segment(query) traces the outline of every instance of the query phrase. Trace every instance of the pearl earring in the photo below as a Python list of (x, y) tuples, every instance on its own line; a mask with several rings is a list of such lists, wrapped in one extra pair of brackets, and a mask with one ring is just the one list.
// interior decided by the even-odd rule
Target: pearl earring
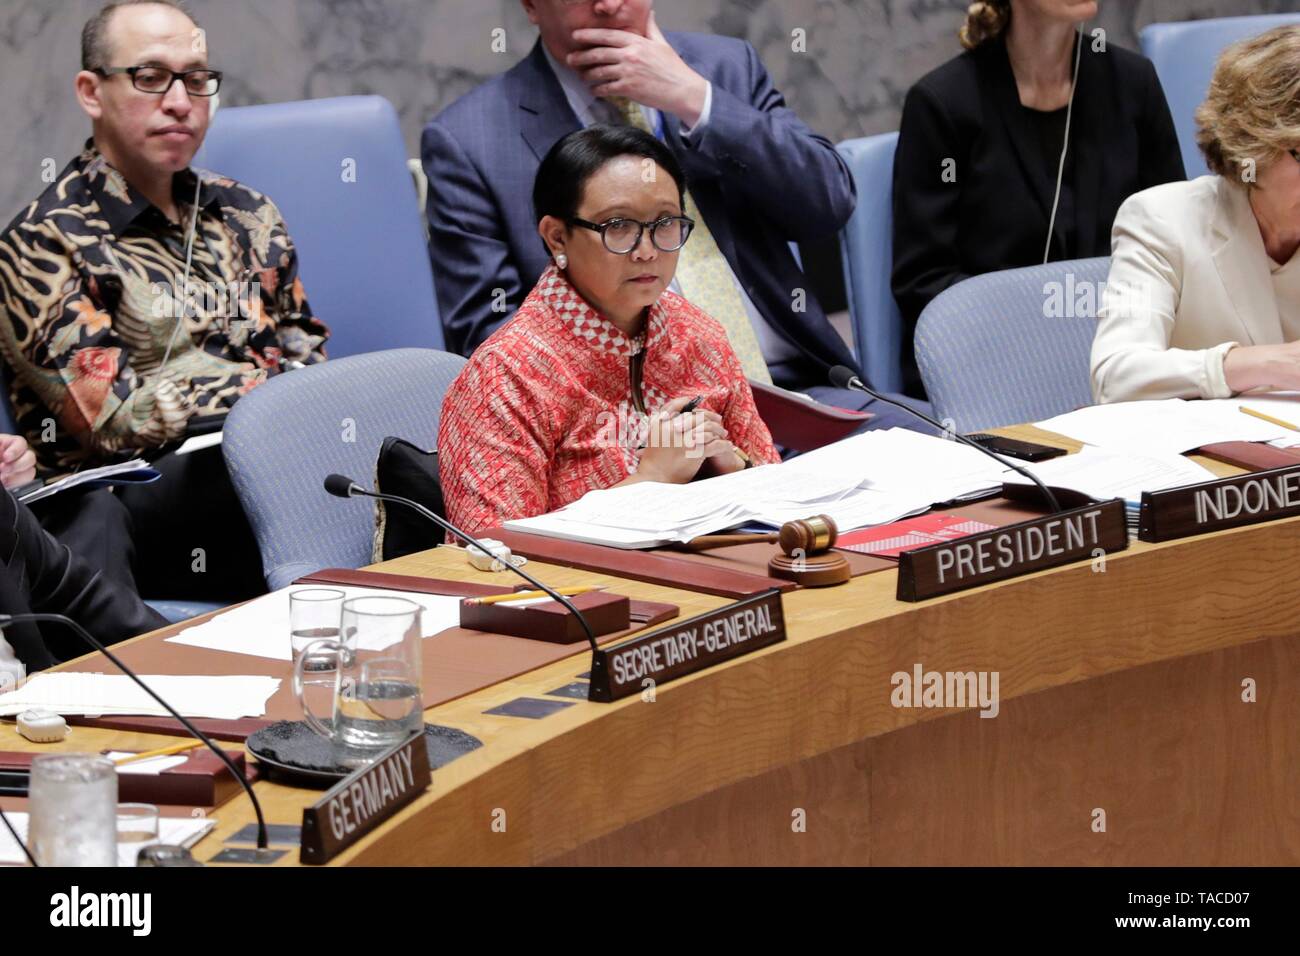
[(567, 268), (568, 261), (567, 256), (563, 253), (558, 253), (555, 258), (555, 262), (558, 269), (563, 270)]

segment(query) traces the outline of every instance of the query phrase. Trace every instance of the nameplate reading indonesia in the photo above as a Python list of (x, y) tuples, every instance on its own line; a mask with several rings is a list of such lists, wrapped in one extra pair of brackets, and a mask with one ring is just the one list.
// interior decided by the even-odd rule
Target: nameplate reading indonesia
[(904, 552), (900, 555), (897, 600), (914, 602), (1121, 550), (1128, 549), (1125, 503), (1119, 498), (975, 534), (956, 540)]
[(1287, 466), (1157, 492), (1143, 492), (1139, 516), (1139, 539), (1150, 542), (1165, 541), (1218, 530), (1273, 520), (1300, 514), (1300, 466)]
[(634, 637), (615, 646), (593, 652), (588, 700), (598, 702), (611, 702), (663, 683), (785, 640), (786, 634), (780, 590), (771, 590), (651, 633)]
[(323, 864), (417, 798), (429, 786), (431, 773), (425, 736), (421, 732), (382, 753), (374, 762), (348, 776), (325, 794), (317, 803), (303, 811), (300, 863)]

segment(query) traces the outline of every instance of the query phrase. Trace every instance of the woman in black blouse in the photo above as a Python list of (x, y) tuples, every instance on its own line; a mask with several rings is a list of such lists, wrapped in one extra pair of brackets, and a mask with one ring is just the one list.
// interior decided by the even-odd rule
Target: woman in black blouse
[[(904, 318), (904, 376), (908, 394), (923, 395), (911, 340), (923, 308), (941, 291), (972, 275), (1045, 262), (1108, 255), (1112, 223), (1119, 206), (1131, 194), (1162, 183), (1186, 178), (1170, 111), (1151, 62), (1080, 28), (1098, 13), (1096, 0), (987, 0), (972, 4), (960, 38), (967, 51), (922, 78), (906, 96), (894, 169), (894, 227), (892, 288)], [(1069, 115), (1069, 138), (1050, 244), (1048, 236)]]

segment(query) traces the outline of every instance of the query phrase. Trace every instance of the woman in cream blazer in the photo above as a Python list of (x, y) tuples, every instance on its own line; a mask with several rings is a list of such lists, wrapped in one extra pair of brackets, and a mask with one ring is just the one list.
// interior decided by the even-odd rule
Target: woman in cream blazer
[(1174, 398), (1225, 398), (1235, 393), (1262, 388), (1300, 390), (1300, 143), (1300, 25), (1276, 29), (1228, 48), (1219, 60), (1207, 99), (1197, 112), (1198, 142), (1214, 174), (1189, 182), (1160, 185), (1130, 197), (1119, 210), (1112, 233), (1112, 261), (1091, 356), (1092, 388), (1097, 402)]

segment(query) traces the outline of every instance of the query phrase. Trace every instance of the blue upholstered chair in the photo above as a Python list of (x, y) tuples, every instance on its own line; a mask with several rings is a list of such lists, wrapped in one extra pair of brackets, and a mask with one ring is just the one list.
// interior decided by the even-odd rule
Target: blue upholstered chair
[(932, 300), (920, 317), (915, 341), (919, 368), (937, 418), (950, 419), (961, 433), (1043, 419), (1091, 404), (1090, 353), (1096, 326), (1096, 314), (1111, 260), (1101, 257), (990, 273), (959, 282)]
[[(435, 447), (443, 395), (466, 361), (461, 357), (434, 350), (402, 349), (346, 357), (278, 376), (240, 399), (230, 414), (224, 430), (223, 451), (235, 487), (257, 538), (269, 587), (276, 590), (301, 576), (328, 567), (356, 568), (371, 563), (374, 524), (372, 502), (367, 499), (342, 500), (328, 496), (321, 486), (328, 473), (340, 473), (368, 486), (373, 483), (376, 459), (384, 437), (399, 436), (427, 449)], [(441, 533), (430, 527), (430, 547), (442, 540)]]
[(899, 394), (904, 389), (901, 364), (902, 318), (891, 290), (892, 254), (892, 188), (894, 155), (898, 139), (897, 132), (844, 141), (836, 147), (851, 169), (857, 186), (857, 206), (841, 235), (842, 263), (858, 361), (868, 383), (880, 390)]
[(402, 347), (441, 349), (444, 343), (423, 225), (397, 116), (391, 104), (380, 96), (357, 96), (222, 109), (218, 114), (194, 164), (237, 180), (269, 196), (280, 209), (298, 250), (300, 275), (313, 311), (331, 328), (332, 336), (326, 350), (331, 358)]
[(1230, 44), (1285, 24), (1300, 24), (1300, 13), (1150, 24), (1140, 32), (1142, 52), (1154, 63), (1170, 107), (1177, 132), (1188, 179), (1196, 178), (1208, 172), (1195, 141), (1194, 113), (1207, 94), (1217, 56)]

